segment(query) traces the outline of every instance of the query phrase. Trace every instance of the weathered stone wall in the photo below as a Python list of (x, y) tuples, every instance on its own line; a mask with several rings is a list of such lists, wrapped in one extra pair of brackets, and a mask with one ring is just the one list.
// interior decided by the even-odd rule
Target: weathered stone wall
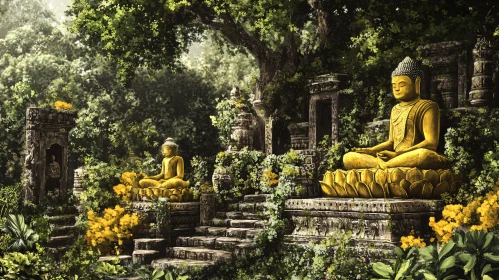
[(359, 247), (378, 249), (380, 253), (390, 250), (399, 245), (400, 237), (408, 235), (413, 229), (416, 236), (430, 237), (431, 230), (428, 224), (430, 217), (435, 215), (438, 219), (444, 204), (439, 200), (425, 200), (413, 199), (409, 200), (395, 199), (356, 199), (334, 198), (317, 198), (313, 199), (290, 199), (285, 202), (285, 214), (292, 222), (285, 240), (290, 243), (304, 243), (312, 241), (318, 241), (338, 233), (338, 231), (350, 231), (355, 242)]

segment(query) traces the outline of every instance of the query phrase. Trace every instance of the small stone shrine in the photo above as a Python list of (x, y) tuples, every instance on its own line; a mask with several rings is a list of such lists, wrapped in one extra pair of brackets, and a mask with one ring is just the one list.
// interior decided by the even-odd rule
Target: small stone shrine
[(68, 181), (68, 133), (74, 127), (77, 116), (77, 112), (73, 110), (60, 110), (49, 108), (28, 108), (26, 114), (26, 155), (25, 159), (23, 181), (26, 198), (37, 203), (41, 201), (49, 192), (58, 190), (60, 194), (64, 195), (67, 193)]

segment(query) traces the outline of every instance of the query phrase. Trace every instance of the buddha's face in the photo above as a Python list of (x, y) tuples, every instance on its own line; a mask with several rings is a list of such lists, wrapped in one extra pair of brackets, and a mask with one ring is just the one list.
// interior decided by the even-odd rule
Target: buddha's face
[(419, 88), (417, 88), (416, 83), (419, 81), (413, 82), (411, 78), (407, 76), (393, 76), (392, 79), (392, 88), (394, 96), (397, 100), (404, 101), (404, 102), (411, 101), (415, 99), (419, 96)]
[(174, 147), (166, 146), (162, 146), (161, 151), (164, 157), (170, 157), (175, 156), (175, 152), (176, 152)]

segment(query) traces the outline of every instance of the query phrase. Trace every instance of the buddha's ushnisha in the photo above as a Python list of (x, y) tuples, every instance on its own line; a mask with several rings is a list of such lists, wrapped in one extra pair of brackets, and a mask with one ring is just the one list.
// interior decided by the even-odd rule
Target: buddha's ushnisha
[(406, 57), (392, 73), (392, 86), (394, 97), (401, 102), (394, 106), (391, 113), (389, 139), (385, 142), (371, 148), (355, 148), (344, 156), (343, 160), (346, 169), (380, 168), (407, 167), (416, 167), (422, 169), (440, 169), (446, 164), (446, 158), (436, 153), (439, 140), (440, 122), (440, 113), (438, 104), (429, 100), (420, 99), (422, 72), (411, 58)]

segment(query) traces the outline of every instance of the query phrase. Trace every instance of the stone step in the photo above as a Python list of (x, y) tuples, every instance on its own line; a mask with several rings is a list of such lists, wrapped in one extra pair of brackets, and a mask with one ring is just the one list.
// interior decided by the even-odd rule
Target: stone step
[(229, 237), (235, 237), (244, 239), (247, 238), (247, 234), (248, 230), (252, 230), (249, 228), (229, 228), (227, 229), (226, 230), (226, 236)]
[(196, 229), (195, 230), (196, 234), (205, 236), (207, 232), (207, 229), (211, 226), (198, 226), (194, 228)]
[(133, 263), (136, 264), (147, 265), (151, 264), (152, 261), (159, 258), (160, 256), (160, 252), (156, 250), (134, 250), (132, 255)]
[(74, 244), (75, 238), (73, 235), (64, 235), (62, 236), (57, 236), (49, 237), (48, 246), (49, 247), (62, 247)]
[(244, 198), (244, 202), (265, 202), (267, 198), (271, 196), (270, 194), (259, 194), (255, 195), (245, 195)]
[(56, 225), (52, 230), (51, 234), (49, 235), (56, 236), (60, 236), (69, 235), (73, 234), (76, 230), (76, 226), (72, 225)]
[(168, 270), (172, 268), (202, 268), (200, 269), (207, 267), (212, 266), (216, 263), (212, 261), (193, 260), (187, 259), (166, 258), (162, 258), (164, 259), (157, 259), (152, 261), (151, 266), (154, 269)]
[(232, 257), (231, 252), (220, 250), (209, 249), (200, 247), (173, 247), (167, 249), (167, 257), (181, 259), (185, 259), (218, 262), (222, 261), (229, 261)]
[(243, 242), (236, 245), (235, 246), (233, 250), (234, 254), (237, 256), (241, 256), (246, 255), (253, 251), (257, 246), (256, 244), (252, 242), (250, 243)]
[(215, 215), (215, 218), (222, 219), (223, 219), (227, 218), (226, 213), (227, 212), (221, 211), (217, 211)]
[(227, 227), (230, 223), (231, 219), (223, 219), (215, 218), (211, 220), (211, 225), (217, 227)]
[(262, 212), (251, 213), (249, 212), (243, 212), (242, 215), (242, 219), (260, 220), (267, 219), (266, 215)]
[(260, 221), (257, 220), (230, 220), (230, 224), (229, 222), (230, 227), (241, 228), (254, 228), (256, 223)]
[(215, 237), (193, 236), (195, 237), (181, 237), (177, 238), (176, 242), (176, 246), (181, 247), (203, 247), (213, 249), (215, 249), (215, 243), (216, 237)]
[(226, 212), (226, 218), (229, 219), (242, 219), (243, 217), (243, 212), (237, 211), (228, 211), (230, 212)]
[(234, 237), (217, 237), (215, 241), (215, 249), (229, 251), (234, 252), (237, 245), (245, 243), (251, 244), (253, 240), (249, 239), (245, 239)]
[(138, 239), (134, 239), (134, 250), (154, 250), (163, 251), (166, 247), (166, 243), (165, 239), (161, 238), (140, 238)]
[(74, 225), (75, 223), (75, 215), (69, 214), (65, 215), (63, 215), (51, 216), (47, 217), (49, 224), (62, 225)]
[(121, 265), (125, 265), (129, 264), (132, 260), (132, 256), (128, 255), (113, 255), (109, 256), (105, 256), (99, 257), (98, 261), (112, 261), (116, 259), (118, 259), (119, 260)]

